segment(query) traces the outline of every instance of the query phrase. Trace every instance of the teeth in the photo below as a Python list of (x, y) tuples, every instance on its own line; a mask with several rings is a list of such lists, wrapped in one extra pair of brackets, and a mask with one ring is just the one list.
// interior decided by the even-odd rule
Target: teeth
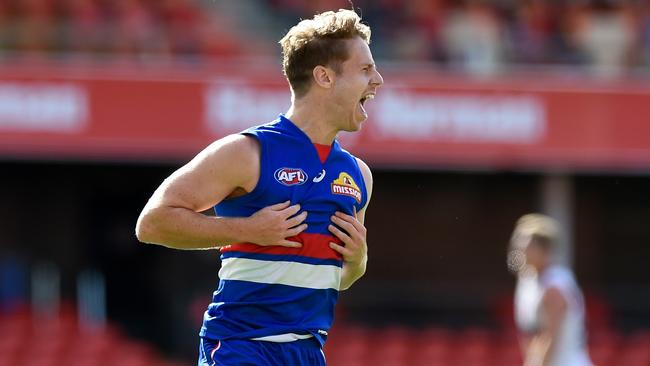
[(364, 103), (369, 100), (374, 99), (375, 95), (373, 94), (369, 94), (361, 98), (361, 102)]

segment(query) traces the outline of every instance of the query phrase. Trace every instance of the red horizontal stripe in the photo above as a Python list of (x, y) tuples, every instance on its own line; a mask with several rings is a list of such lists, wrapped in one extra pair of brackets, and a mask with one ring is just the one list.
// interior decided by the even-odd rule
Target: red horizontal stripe
[(264, 246), (248, 243), (240, 243), (234, 244), (221, 248), (221, 252), (242, 252), (264, 254), (289, 255), (296, 255), (320, 259), (342, 259), (341, 255), (329, 247), (329, 242), (342, 243), (339, 239), (331, 235), (312, 233), (300, 233), (299, 235), (288, 238), (288, 240), (303, 243), (302, 247), (298, 248), (285, 247), (281, 246)]

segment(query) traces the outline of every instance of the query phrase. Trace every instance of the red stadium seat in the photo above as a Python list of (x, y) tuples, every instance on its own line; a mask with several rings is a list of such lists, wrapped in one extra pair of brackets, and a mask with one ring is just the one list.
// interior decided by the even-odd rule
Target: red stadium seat
[(124, 337), (113, 327), (109, 325), (104, 328), (95, 330), (79, 330), (73, 311), (63, 308), (60, 315), (40, 321), (28, 312), (18, 312), (14, 314), (2, 314), (0, 325), (0, 366), (145, 366), (151, 365), (178, 366), (187, 366), (178, 362), (168, 362), (162, 359), (149, 347), (143, 344), (134, 342)]

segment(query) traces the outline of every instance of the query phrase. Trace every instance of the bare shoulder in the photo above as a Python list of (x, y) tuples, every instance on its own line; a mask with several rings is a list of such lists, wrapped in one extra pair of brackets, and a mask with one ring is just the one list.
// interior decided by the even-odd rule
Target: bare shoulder
[(214, 142), (210, 145), (195, 158), (197, 167), (211, 179), (216, 183), (225, 184), (225, 186), (233, 189), (240, 188), (249, 191), (256, 185), (259, 175), (261, 146), (255, 137), (238, 134), (234, 134), (225, 137)]
[(555, 287), (550, 287), (545, 290), (542, 301), (545, 307), (552, 310), (562, 312), (568, 305), (567, 300), (562, 292), (559, 288)]
[(256, 139), (250, 136), (238, 135), (230, 135), (215, 141), (198, 154), (184, 168), (191, 170), (197, 170), (201, 173), (210, 174), (217, 174), (222, 177), (226, 176), (237, 180), (241, 178), (245, 179), (249, 173), (254, 172), (259, 166), (260, 146)]
[(222, 138), (212, 143), (196, 156), (197, 158), (202, 159), (234, 158), (248, 160), (259, 160), (259, 156), (261, 148), (258, 142), (254, 137), (238, 134), (233, 134)]
[(364, 161), (360, 159), (355, 157), (365, 182), (366, 190), (368, 197), (366, 205), (363, 210), (363, 214), (365, 215), (365, 209), (368, 205), (372, 196), (373, 184), (373, 180), (372, 173), (368, 165)]
[(373, 180), (372, 173), (369, 167), (364, 161), (359, 158), (355, 157), (355, 159), (356, 159), (362, 174), (366, 183), (367, 188), (369, 188), (369, 192), (372, 188)]
[(255, 186), (259, 178), (260, 156), (261, 147), (255, 138), (242, 135), (229, 135), (212, 143), (196, 155), (192, 160), (176, 171), (164, 181), (153, 197), (162, 203), (172, 206), (184, 207), (197, 211), (202, 211), (216, 204), (237, 190), (251, 191)]

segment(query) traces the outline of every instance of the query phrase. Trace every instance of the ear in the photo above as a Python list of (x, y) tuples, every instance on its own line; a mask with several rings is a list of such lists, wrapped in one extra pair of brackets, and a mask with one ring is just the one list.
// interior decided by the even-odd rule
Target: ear
[(324, 88), (330, 89), (334, 81), (334, 71), (326, 67), (321, 65), (317, 65), (313, 70), (313, 76), (316, 84)]

